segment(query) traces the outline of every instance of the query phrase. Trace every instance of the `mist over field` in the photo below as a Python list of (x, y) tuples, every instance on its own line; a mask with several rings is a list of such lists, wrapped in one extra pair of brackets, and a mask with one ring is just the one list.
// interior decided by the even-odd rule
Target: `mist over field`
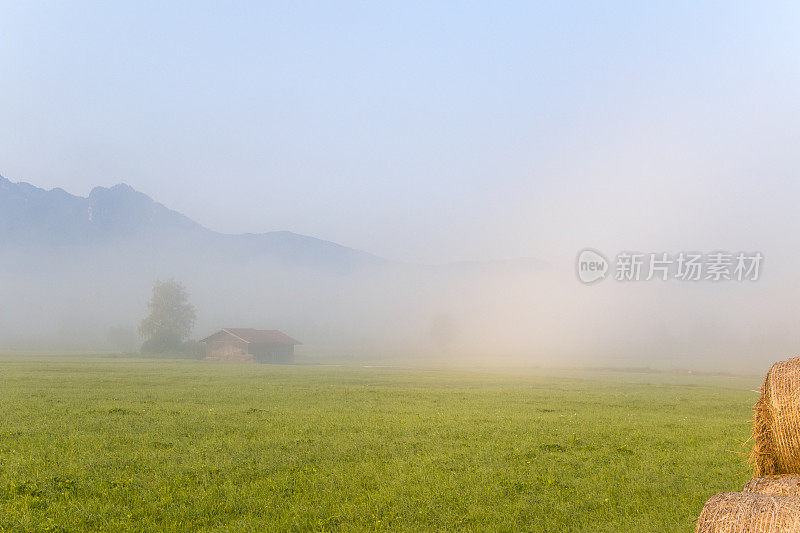
[(778, 353), (789, 353), (800, 339), (792, 317), (791, 269), (781, 270), (780, 257), (766, 251), (760, 280), (739, 282), (615, 281), (612, 273), (601, 283), (588, 286), (577, 281), (574, 254), (551, 257), (429, 265), (389, 260), (329, 242), (285, 232), (256, 235), (224, 235), (205, 228), (124, 185), (94, 190), (88, 199), (4, 180), (0, 189), (3, 239), (0, 329), (3, 349), (138, 350), (136, 327), (146, 313), (145, 306), (153, 280), (174, 278), (185, 284), (199, 315), (192, 337), (198, 339), (222, 327), (267, 327), (289, 332), (305, 344), (298, 353), (310, 360), (356, 358), (376, 363), (425, 362), (436, 364), (613, 366), (746, 372), (759, 369)]
[[(475, 6), (382, 7), (356, 4), (332, 6), (253, 4), (240, 8), (92, 4), (86, 8), (5, 4), (0, 73), (0, 303), (0, 349), (138, 350), (137, 328), (155, 279), (175, 279), (185, 285), (198, 312), (192, 338), (201, 338), (222, 327), (280, 328), (303, 342), (300, 358), (514, 365), (582, 365), (750, 372), (796, 352), (800, 218), (797, 143), (799, 129), (796, 5), (733, 6), (724, 12), (699, 5), (628, 6), (509, 4), (491, 10)], [(606, 280), (587, 287), (575, 277), (576, 255), (589, 246), (612, 261), (618, 253), (760, 252), (764, 258), (757, 282), (615, 282), (613, 267)]]

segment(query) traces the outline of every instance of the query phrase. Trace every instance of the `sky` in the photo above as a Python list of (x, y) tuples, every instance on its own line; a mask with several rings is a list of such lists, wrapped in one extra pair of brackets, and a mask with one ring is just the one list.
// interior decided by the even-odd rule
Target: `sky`
[(236, 2), (0, 2), (0, 175), (85, 196), (95, 186), (124, 182), (212, 229), (230, 233), (288, 230), (338, 242), (392, 259), (425, 263), (531, 257), (553, 262), (587, 246), (608, 250), (760, 249), (789, 257), (797, 248), (800, 142), (800, 5), (795, 2), (436, 2)]

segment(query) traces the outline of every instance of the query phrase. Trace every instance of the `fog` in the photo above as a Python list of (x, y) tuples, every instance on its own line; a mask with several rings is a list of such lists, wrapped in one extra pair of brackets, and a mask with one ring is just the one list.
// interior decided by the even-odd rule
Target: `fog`
[(616, 281), (613, 274), (591, 286), (582, 284), (575, 275), (575, 253), (549, 260), (460, 263), (433, 266), (379, 261), (340, 268), (329, 264), (250, 257), (244, 259), (186, 247), (185, 241), (147, 241), (122, 246), (58, 249), (5, 253), (2, 257), (0, 331), (3, 349), (138, 351), (137, 325), (144, 315), (153, 280), (173, 278), (185, 284), (199, 316), (192, 337), (198, 339), (222, 327), (278, 328), (305, 343), (298, 350), (299, 360), (310, 362), (368, 361), (372, 363), (489, 366), (606, 366), (743, 373), (760, 370), (772, 360), (793, 354), (800, 339), (795, 313), (797, 298), (791, 261), (767, 248), (758, 281)]
[[(498, 240), (529, 245), (531, 256), (497, 260), (481, 252), (482, 237), (476, 235), (475, 261), (433, 263), (391, 260), (294, 234), (224, 235), (204, 228), (127, 187), (95, 190), (88, 199), (29, 187), (20, 192), (12, 181), (3, 189), (3, 252), (0, 257), (0, 349), (136, 351), (142, 340), (136, 336), (154, 280), (174, 278), (185, 285), (198, 312), (192, 338), (199, 339), (223, 327), (279, 329), (304, 343), (297, 349), (300, 361), (481, 366), (603, 366), (742, 373), (759, 373), (773, 361), (793, 355), (800, 344), (797, 316), (800, 219), (796, 206), (800, 185), (783, 145), (760, 146), (759, 150), (689, 157), (665, 140), (647, 149), (634, 143), (626, 147), (615, 142), (598, 151), (576, 144), (576, 161), (555, 158), (543, 172), (559, 172), (561, 186), (540, 189), (534, 207), (525, 207), (525, 196), (507, 198), (504, 229), (493, 232)], [(679, 281), (672, 270), (668, 281), (616, 281), (613, 262), (619, 252), (663, 253), (698, 252), (709, 254), (718, 251), (763, 254), (757, 281)], [(601, 252), (611, 263), (605, 279), (589, 285), (580, 282), (576, 273), (577, 253), (588, 246)], [(474, 216), (487, 221), (485, 213), (462, 214), (466, 229)], [(67, 216), (53, 207), (67, 197)]]
[[(186, 286), (198, 317), (191, 337), (199, 339), (224, 326), (279, 329), (303, 342), (298, 360), (482, 366), (601, 366), (762, 373), (769, 362), (794, 355), (800, 345), (797, 272), (800, 261), (800, 185), (797, 143), (800, 133), (797, 4), (730, 5), (724, 10), (704, 4), (546, 4), (514, 2), (497, 6), (245, 3), (240, 6), (107, 4), (3, 5), (0, 61), (0, 172), (9, 180), (0, 180), (0, 350), (136, 351), (143, 340), (136, 335), (154, 280), (175, 278)], [(763, 253), (758, 281), (616, 281), (614, 261), (620, 252), (665, 253)], [(606, 279), (586, 286), (576, 276), (576, 256), (584, 247), (598, 250), (611, 262)]]
[[(435, 263), (391, 260), (294, 234), (225, 235), (204, 228), (127, 187), (98, 188), (87, 198), (7, 182), (3, 191), (3, 252), (0, 256), (0, 349), (136, 351), (142, 340), (136, 336), (154, 280), (172, 278), (185, 284), (199, 317), (191, 337), (199, 339), (223, 327), (279, 329), (304, 343), (297, 349), (300, 361), (483, 366), (603, 366), (759, 374), (770, 362), (795, 354), (800, 341), (797, 318), (800, 217), (795, 205), (800, 195), (800, 181), (783, 144), (763, 145), (739, 153), (732, 149), (751, 133), (730, 134), (725, 151), (715, 153), (707, 138), (701, 156), (690, 156), (666, 138), (646, 148), (629, 131), (629, 144), (596, 140), (602, 150), (573, 141), (575, 160), (555, 155), (541, 172), (559, 176), (558, 184), (539, 189), (530, 207), (526, 195), (508, 196), (499, 211), (463, 213), (450, 222), (468, 235), (475, 219), (486, 221), (492, 216), (504, 224), (487, 226), (497, 240), (530, 248), (531, 256), (498, 260), (481, 251), (486, 235), (476, 234), (473, 261)], [(669, 253), (760, 252), (763, 256), (757, 281), (679, 281), (672, 270), (668, 281), (616, 281), (613, 262), (620, 252)], [(586, 286), (576, 274), (576, 254), (588, 246), (601, 252), (611, 263), (606, 279)]]

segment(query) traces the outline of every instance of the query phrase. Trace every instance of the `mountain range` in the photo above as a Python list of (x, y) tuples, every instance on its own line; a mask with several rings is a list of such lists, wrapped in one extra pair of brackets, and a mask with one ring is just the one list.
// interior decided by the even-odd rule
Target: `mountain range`
[(60, 188), (46, 190), (24, 182), (13, 182), (0, 175), (0, 245), (9, 250), (31, 250), (74, 248), (93, 249), (110, 246), (131, 248), (141, 253), (143, 247), (153, 252), (184, 252), (247, 259), (267, 259), (273, 261), (342, 268), (352, 268), (381, 264), (384, 260), (374, 255), (327, 241), (286, 231), (251, 234), (225, 234), (213, 231), (124, 184), (94, 188), (87, 197), (73, 195)]

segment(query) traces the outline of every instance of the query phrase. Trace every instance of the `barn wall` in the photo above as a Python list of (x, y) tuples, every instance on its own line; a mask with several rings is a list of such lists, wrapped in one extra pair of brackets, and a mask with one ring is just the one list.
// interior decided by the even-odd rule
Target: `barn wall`
[(275, 343), (254, 343), (249, 345), (249, 351), (255, 361), (261, 363), (280, 363), (285, 364), (294, 362), (294, 346)]
[(244, 362), (253, 361), (253, 356), (248, 353), (248, 344), (234, 339), (222, 339), (213, 341), (207, 343), (206, 352), (206, 359), (214, 361), (233, 361)]

